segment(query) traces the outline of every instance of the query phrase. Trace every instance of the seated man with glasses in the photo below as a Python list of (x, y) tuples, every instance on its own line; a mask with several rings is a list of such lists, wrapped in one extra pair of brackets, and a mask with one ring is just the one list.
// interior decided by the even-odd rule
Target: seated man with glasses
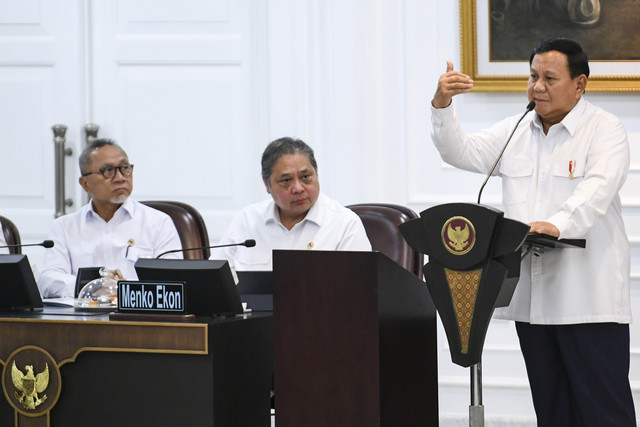
[[(74, 296), (77, 268), (92, 267), (106, 267), (110, 272), (111, 277), (117, 280), (137, 280), (134, 264), (138, 258), (152, 258), (165, 251), (182, 247), (175, 225), (169, 216), (129, 198), (133, 186), (132, 181), (133, 164), (129, 163), (127, 155), (119, 145), (109, 139), (97, 139), (85, 147), (79, 158), (80, 174), (79, 183), (92, 199), (76, 212), (60, 217), (53, 222), (49, 238), (55, 242), (55, 246), (46, 252), (44, 266), (38, 278), (39, 289), (44, 298)], [(173, 253), (166, 257), (181, 258), (182, 253)]]

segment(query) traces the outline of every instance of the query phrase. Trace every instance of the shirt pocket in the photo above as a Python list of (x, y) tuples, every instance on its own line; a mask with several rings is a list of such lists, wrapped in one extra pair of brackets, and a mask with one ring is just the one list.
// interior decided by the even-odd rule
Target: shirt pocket
[(154, 258), (153, 248), (142, 245), (132, 245), (125, 248), (123, 254), (125, 259), (133, 263), (134, 263), (140, 258)]
[(560, 158), (555, 160), (552, 167), (554, 203), (556, 207), (561, 205), (569, 197), (575, 192), (577, 185), (583, 181), (585, 173), (586, 159), (576, 159)]
[(239, 271), (248, 270), (271, 270), (272, 254), (272, 250), (262, 249), (255, 247), (251, 248), (238, 248), (235, 259), (235, 269)]
[(533, 165), (530, 159), (523, 157), (504, 158), (500, 165), (499, 172), (502, 177), (503, 197), (503, 203), (506, 205), (514, 205), (527, 202), (529, 186), (532, 178), (533, 170)]

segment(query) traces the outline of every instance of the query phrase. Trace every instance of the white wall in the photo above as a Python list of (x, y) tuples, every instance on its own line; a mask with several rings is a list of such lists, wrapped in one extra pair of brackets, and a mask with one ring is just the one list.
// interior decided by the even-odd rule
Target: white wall
[[(181, 199), (196, 206), (204, 216), (214, 243), (232, 216), (243, 205), (266, 197), (259, 178), (259, 157), (264, 146), (272, 139), (285, 135), (301, 137), (316, 150), (322, 191), (344, 203), (385, 202), (407, 205), (418, 212), (433, 205), (453, 201), (474, 202), (483, 177), (449, 168), (442, 163), (430, 140), (429, 102), (448, 58), (459, 68), (459, 3), (446, 0), (252, 0), (239, 6), (232, 0), (215, 2), (217, 11), (236, 10), (230, 30), (240, 41), (242, 54), (230, 52), (239, 71), (233, 78), (234, 89), (224, 96), (241, 94), (235, 118), (229, 128), (218, 132), (235, 135), (221, 152), (216, 137), (209, 142), (153, 145), (160, 136), (133, 150), (141, 158), (145, 150), (191, 150), (196, 157), (226, 156), (229, 179), (208, 180), (194, 171), (197, 181), (178, 185), (170, 180), (169, 188), (154, 186), (151, 175), (137, 176), (137, 197), (148, 195)], [(83, 94), (67, 99), (67, 110), (79, 109), (71, 123), (101, 122), (108, 137), (141, 139), (154, 123), (129, 120), (105, 104), (109, 97), (127, 97), (123, 77), (132, 76), (128, 83), (146, 79), (144, 68), (158, 67), (155, 82), (162, 78), (183, 82), (193, 89), (186, 72), (208, 81), (207, 66), (215, 73), (226, 73), (223, 61), (207, 58), (208, 52), (152, 50), (162, 60), (125, 58), (126, 70), (115, 67), (129, 51), (118, 48), (123, 41), (177, 39), (182, 47), (191, 28), (208, 30), (197, 22), (198, 12), (186, 14), (195, 20), (189, 24), (158, 19), (144, 20), (145, 0), (132, 0), (122, 3), (139, 11), (138, 27), (121, 26), (107, 3), (85, 0), (56, 0), (76, 5), (82, 46), (67, 46), (79, 52), (73, 74), (86, 77)], [(487, 425), (535, 425), (525, 371), (511, 322), (494, 321), (489, 328), (483, 360), (484, 405)], [(627, 128), (632, 148), (632, 165), (628, 181), (623, 190), (624, 213), (632, 249), (632, 291), (634, 314), (640, 314), (640, 94), (587, 94), (588, 99), (621, 117)], [(14, 186), (22, 184), (21, 174), (40, 169), (26, 157), (20, 168), (13, 167), (0, 184), (0, 213), (17, 215), (24, 241), (42, 240), (52, 216), (38, 220), (46, 209), (53, 213), (48, 175), (38, 175), (46, 203), (26, 203)], [(451, 363), (444, 332), (439, 330), (440, 419), (443, 426), (468, 425), (469, 371)], [(456, 109), (468, 132), (480, 129), (507, 115), (522, 112), (527, 102), (525, 94), (473, 93), (455, 98)], [(50, 108), (29, 123), (41, 130), (29, 140), (51, 158), (51, 124), (59, 120)], [(19, 58), (9, 62), (6, 58), (0, 62), (0, 90), (14, 100), (16, 70), (31, 66)], [(633, 324), (631, 380), (636, 401), (640, 403), (640, 328)], [(483, 202), (500, 208), (500, 190), (497, 178), (484, 191)], [(16, 141), (28, 123), (17, 129), (13, 121), (0, 119), (1, 128)], [(16, 28), (0, 19), (0, 50), (8, 41), (1, 38)], [(194, 34), (195, 41), (217, 41), (221, 34)], [(174, 0), (156, 0), (153, 8), (168, 11)], [(2, 152), (16, 153), (11, 140), (2, 138)], [(0, 102), (5, 111), (16, 111), (6, 95)], [(39, 4), (36, 0), (22, 3), (0, 0), (0, 6), (28, 4)], [(190, 0), (189, 8), (206, 7), (210, 2)], [(155, 153), (153, 158), (170, 164), (171, 156)], [(134, 32), (123, 39), (118, 33), (123, 29)], [(145, 37), (145, 26), (153, 26), (151, 37)], [(186, 128), (177, 128), (176, 135), (188, 134)], [(215, 97), (216, 91), (207, 85), (208, 96)], [(117, 98), (112, 105), (130, 105)], [(162, 109), (158, 117), (171, 117)], [(143, 110), (132, 112), (146, 118)], [(149, 105), (152, 113), (161, 106)]]

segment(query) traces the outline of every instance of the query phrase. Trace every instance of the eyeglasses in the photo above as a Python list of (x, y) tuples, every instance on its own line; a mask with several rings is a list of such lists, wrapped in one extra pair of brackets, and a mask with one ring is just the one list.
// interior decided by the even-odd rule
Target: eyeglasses
[(101, 169), (95, 172), (91, 172), (81, 175), (86, 176), (93, 174), (99, 174), (103, 175), (105, 179), (110, 179), (114, 178), (116, 174), (116, 170), (119, 170), (122, 176), (126, 177), (132, 175), (134, 164), (123, 164), (119, 166), (109, 166)]

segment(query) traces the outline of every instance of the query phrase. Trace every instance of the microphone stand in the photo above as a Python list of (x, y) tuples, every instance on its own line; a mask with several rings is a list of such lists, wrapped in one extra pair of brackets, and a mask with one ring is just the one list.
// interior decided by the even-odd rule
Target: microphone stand
[(45, 240), (45, 241), (38, 243), (30, 243), (24, 244), (20, 243), (14, 244), (9, 244), (0, 246), (0, 249), (9, 248), (9, 249), (14, 248), (18, 248), (36, 246), (41, 246), (45, 248), (50, 248), (54, 246), (54, 242), (50, 240)]
[[(471, 403), (469, 407), (469, 427), (484, 427), (484, 407), (482, 403), (482, 360), (470, 367), (470, 377)], [(527, 106), (525, 111), (514, 127), (498, 156), (493, 164), (482, 185), (478, 194), (477, 204), (480, 204), (482, 192), (492, 174), (497, 166), (516, 130), (518, 126), (527, 114), (535, 108), (535, 102), (531, 101)]]
[(218, 245), (204, 247), (200, 247), (180, 249), (176, 249), (167, 251), (160, 254), (155, 259), (159, 259), (163, 256), (167, 254), (181, 252), (206, 249), (214, 249), (233, 246), (237, 246), (254, 247), (256, 243), (254, 239), (248, 239), (243, 242)]
[(508, 145), (518, 126), (527, 114), (535, 108), (535, 102), (531, 101), (527, 106), (524, 114), (520, 118), (514, 127), (512, 131), (502, 149), (495, 161), (483, 183), (481, 187), (478, 195), (477, 204), (480, 204), (481, 196), (484, 188), (495, 169), (497, 165)]

